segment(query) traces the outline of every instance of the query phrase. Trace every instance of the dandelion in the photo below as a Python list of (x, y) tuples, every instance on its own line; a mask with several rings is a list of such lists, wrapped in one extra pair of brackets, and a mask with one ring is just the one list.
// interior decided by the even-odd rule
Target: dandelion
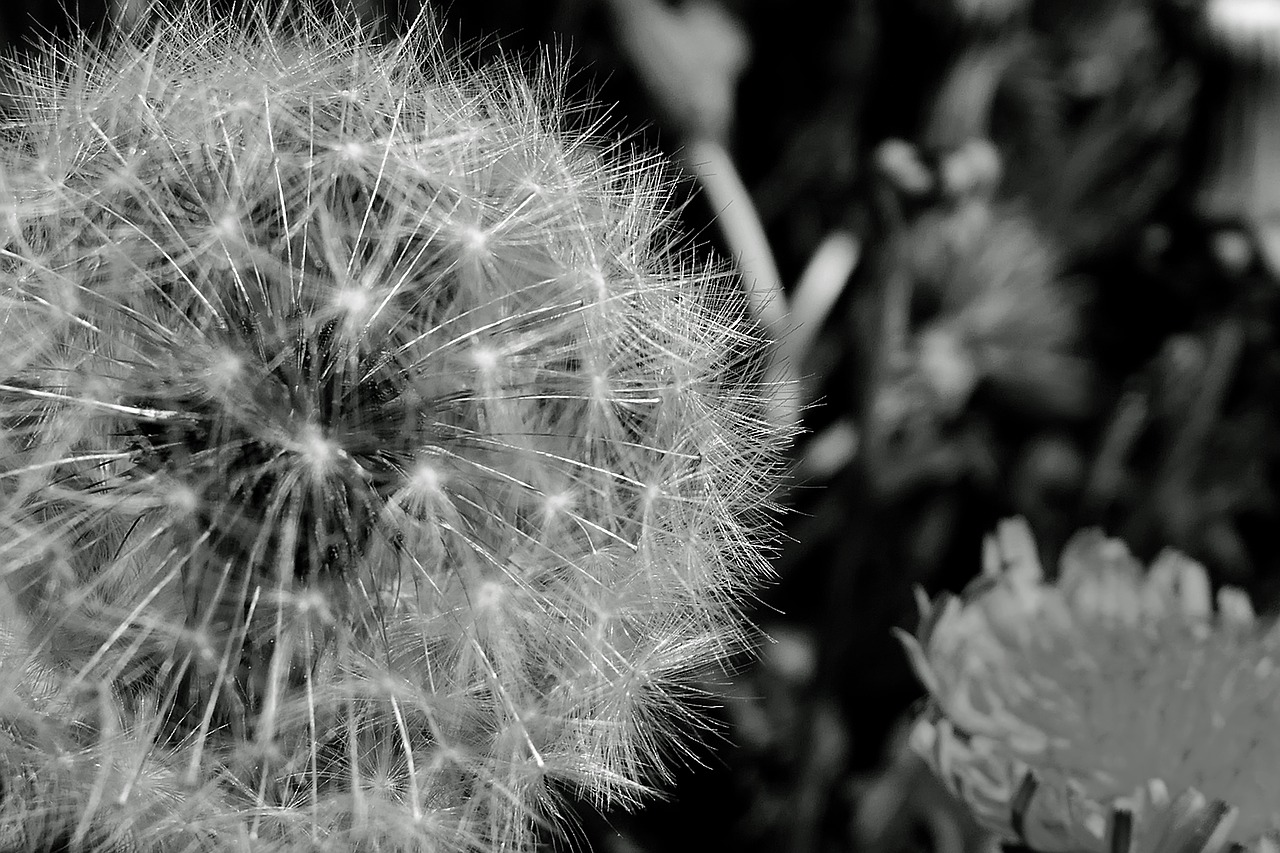
[(1179, 553), (1163, 552), (1146, 572), (1121, 543), (1094, 530), (1078, 534), (1066, 545), (1057, 582), (1045, 582), (1027, 525), (1020, 520), (1004, 522), (986, 545), (984, 574), (961, 598), (923, 604), (924, 624), (917, 638), (903, 636), (912, 661), (930, 694), (928, 710), (916, 723), (911, 741), (932, 767), (993, 831), (1038, 851), (1215, 851), (1228, 848), (1274, 850), (1280, 825), (1274, 774), (1280, 765), (1280, 746), (1272, 735), (1280, 676), (1275, 665), (1277, 634), (1257, 627), (1247, 596), (1235, 589), (1220, 590), (1215, 609), (1204, 568)]
[(308, 18), (285, 25), (219, 21), (184, 11), (107, 45), (60, 44), (19, 71), (18, 116), (0, 139), (0, 601), (0, 847), (22, 851), (59, 839), (72, 850), (527, 850), (560, 815), (565, 792), (600, 805), (633, 805), (660, 783), (698, 719), (687, 703), (705, 673), (745, 643), (741, 604), (761, 580), (778, 441), (759, 391), (764, 349), (732, 276), (695, 258), (674, 222), (670, 174), (656, 159), (599, 143), (598, 127), (576, 131), (554, 68), (527, 75), (509, 65), (469, 71), (435, 45), (426, 19), (400, 41), (378, 44), (356, 27)]
[(1019, 212), (970, 200), (951, 207), (926, 211), (908, 226), (903, 264), (919, 291), (938, 304), (936, 313), (914, 333), (910, 363), (914, 378), (921, 378), (936, 411), (949, 418), (964, 406), (980, 383), (985, 383), (1019, 405), (1071, 415), (1089, 409), (1091, 377), (1084, 360), (1076, 353), (1082, 330), (1080, 304), (1070, 285), (1057, 277), (1062, 262), (1044, 233)]

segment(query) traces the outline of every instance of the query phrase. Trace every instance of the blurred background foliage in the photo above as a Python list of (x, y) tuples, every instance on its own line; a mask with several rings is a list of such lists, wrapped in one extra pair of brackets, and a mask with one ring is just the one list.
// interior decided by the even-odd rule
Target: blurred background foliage
[[(756, 617), (769, 636), (760, 658), (717, 687), (730, 697), (716, 712), (723, 737), (686, 770), (669, 798), (636, 815), (580, 813), (579, 845), (601, 851), (971, 851), (990, 845), (901, 746), (901, 722), (921, 693), (889, 629), (916, 626), (913, 588), (958, 590), (978, 571), (981, 539), (1002, 516), (1027, 516), (1048, 558), (1079, 527), (1101, 525), (1145, 558), (1170, 545), (1204, 562), (1218, 582), (1244, 586), (1264, 611), (1280, 598), (1276, 528), (1280, 405), (1280, 168), (1280, 37), (1243, 18), (1216, 30), (1204, 0), (515, 0), (455, 1), (434, 11), (468, 57), (534, 52), (548, 43), (570, 57), (574, 95), (612, 103), (612, 128), (668, 151), (689, 166), (691, 228), (741, 260), (748, 278), (788, 293), (760, 306), (771, 328), (800, 327), (784, 341), (804, 405), (776, 586), (764, 594)], [(27, 51), (47, 32), (126, 25), (145, 14), (145, 2), (77, 0), (72, 11), (38, 0), (0, 3), (0, 42)], [(338, 2), (392, 34), (421, 10), (417, 0)]]

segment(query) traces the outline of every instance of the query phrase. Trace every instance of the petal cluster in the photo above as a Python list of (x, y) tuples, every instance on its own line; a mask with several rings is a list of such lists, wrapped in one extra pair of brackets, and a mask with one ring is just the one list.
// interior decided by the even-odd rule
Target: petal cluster
[(1247, 596), (1227, 587), (1213, 596), (1204, 568), (1182, 555), (1167, 550), (1145, 569), (1122, 543), (1095, 530), (1079, 533), (1066, 545), (1055, 581), (1045, 580), (1030, 531), (1022, 520), (1005, 521), (986, 545), (983, 574), (961, 597), (922, 603), (924, 621), (917, 637), (903, 636), (915, 668), (929, 691), (929, 704), (911, 733), (916, 750), (992, 830), (1039, 851), (1213, 851), (1232, 843), (1270, 850), (1280, 826), (1280, 741), (1273, 734), (1280, 715), (1280, 636), (1257, 625)]

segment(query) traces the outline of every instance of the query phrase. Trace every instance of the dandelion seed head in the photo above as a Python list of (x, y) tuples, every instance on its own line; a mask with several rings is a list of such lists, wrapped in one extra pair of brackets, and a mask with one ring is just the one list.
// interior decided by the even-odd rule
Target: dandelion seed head
[[(46, 784), (31, 801), (129, 849), (242, 849), (247, 838), (271, 850), (524, 850), (558, 813), (550, 791), (565, 784), (600, 805), (637, 802), (693, 727), (681, 700), (698, 671), (746, 642), (736, 602), (770, 574), (763, 555), (780, 437), (762, 418), (763, 347), (736, 283), (719, 268), (676, 250), (671, 177), (657, 161), (581, 131), (564, 104), (560, 72), (473, 68), (444, 55), (425, 18), (406, 39), (389, 44), (306, 14), (284, 30), (172, 10), (132, 35), (58, 46), (62, 60), (22, 68), (25, 118), (0, 128), (0, 204), (14, 208), (1, 232), (0, 444), (0, 548), (14, 584), (23, 572), (21, 651), (32, 660), (23, 709), (59, 746), (23, 751), (14, 764)], [(0, 808), (0, 838), (23, 811)]]

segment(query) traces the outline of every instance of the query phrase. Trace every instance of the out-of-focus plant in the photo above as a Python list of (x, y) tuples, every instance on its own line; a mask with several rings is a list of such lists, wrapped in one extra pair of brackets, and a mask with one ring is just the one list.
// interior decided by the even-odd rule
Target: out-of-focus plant
[[(1240, 584), (1252, 580), (1264, 566), (1246, 542), (1251, 520), (1270, 516), (1278, 505), (1270, 473), (1277, 460), (1271, 441), (1278, 415), (1268, 390), (1276, 380), (1276, 362), (1264, 353), (1274, 346), (1265, 319), (1248, 320), (1238, 308), (1223, 316), (1207, 318), (1206, 328), (1170, 335), (1150, 362), (1127, 382), (1099, 439), (1080, 499), (1085, 512), (1096, 518), (1115, 519), (1119, 532), (1134, 543), (1168, 542), (1212, 564), (1220, 575)], [(1266, 279), (1243, 286), (1273, 290)]]
[(1280, 83), (1280, 3), (1269, 0), (1208, 0), (1199, 12), (1198, 28), (1212, 72), (1217, 72), (1215, 106), (1205, 117), (1209, 135), (1203, 174), (1197, 197), (1199, 212), (1216, 225), (1242, 225), (1256, 243), (1273, 276), (1280, 275), (1280, 180)]
[(915, 748), (982, 821), (1003, 839), (1041, 852), (1220, 851), (1231, 845), (1271, 851), (1280, 823), (1274, 800), (1277, 751), (1274, 702), (1280, 679), (1275, 662), (1277, 631), (1256, 623), (1248, 596), (1227, 586), (1214, 597), (1204, 568), (1177, 552), (1165, 551), (1147, 571), (1119, 541), (1093, 530), (1076, 535), (1063, 552), (1058, 578), (1046, 581), (1029, 528), (1021, 520), (1004, 522), (986, 544), (983, 575), (960, 597), (923, 602), (920, 634), (902, 636), (931, 699), (911, 734)]
[(973, 140), (989, 138), (992, 107), (997, 90), (1011, 62), (1026, 45), (1025, 15), (1030, 5), (1029, 0), (955, 0), (939, 4), (939, 15), (956, 34), (962, 43), (929, 108), (929, 116), (920, 141), (928, 151), (947, 152)]
[(924, 482), (952, 482), (982, 463), (967, 447), (951, 443), (942, 433), (964, 413), (977, 389), (984, 387), (1001, 396), (1008, 407), (1037, 416), (1078, 419), (1088, 414), (1093, 404), (1092, 369), (1081, 353), (1081, 300), (1074, 285), (1063, 278), (1052, 240), (1014, 205), (995, 202), (1002, 162), (991, 144), (977, 139), (948, 152), (935, 164), (926, 164), (923, 150), (902, 140), (889, 140), (876, 152), (882, 187), (879, 196), (884, 235), (874, 250), (874, 294), (862, 294), (864, 319), (857, 329), (871, 371), (867, 383), (862, 429), (864, 465), (884, 497), (899, 495)]
[(182, 10), (99, 47), (85, 40), (50, 45), (19, 68), (15, 117), (0, 141), (0, 733), (0, 848), (153, 850), (525, 850), (559, 817), (564, 792), (602, 804), (633, 805), (664, 780), (699, 718), (702, 679), (745, 642), (741, 601), (769, 572), (762, 556), (779, 436), (764, 414), (762, 342), (734, 277), (695, 258), (669, 207), (671, 179), (661, 160), (614, 147), (574, 123), (553, 62), (531, 77), (509, 64), (474, 70), (437, 49), (429, 19), (389, 44), (304, 12), (272, 25)]
[(802, 387), (796, 380), (813, 339), (845, 284), (859, 256), (853, 236), (839, 231), (829, 237), (797, 284), (794, 301), (789, 299), (755, 205), (730, 152), (729, 140), (734, 118), (737, 81), (749, 59), (749, 42), (739, 23), (715, 2), (698, 0), (673, 8), (658, 0), (608, 0), (618, 40), (664, 121), (677, 131), (683, 143), (682, 159), (696, 176), (715, 215), (716, 222), (747, 283), (753, 311), (776, 344), (770, 379), (777, 392), (774, 417), (788, 427), (798, 422)]
[(886, 762), (874, 772), (855, 777), (849, 787), (853, 804), (850, 835), (857, 849), (877, 853), (902, 853), (906, 851), (928, 851), (932, 853), (998, 853), (1000, 847), (992, 834), (976, 820), (963, 803), (953, 796), (924, 760), (910, 747), (911, 726), (901, 725), (892, 734), (886, 750)]
[(1006, 196), (1022, 198), (1029, 215), (1053, 240), (1067, 265), (1094, 262), (1100, 254), (1124, 250), (1180, 181), (1198, 81), (1193, 62), (1179, 51), (1148, 0), (1042, 0), (1034, 5), (1033, 26), (1025, 30), (1026, 47), (1014, 56), (1000, 82), (991, 122), (992, 136), (1004, 156)]
[(1081, 324), (1079, 306), (1068, 282), (1058, 281), (1058, 263), (1052, 243), (1024, 217), (1011, 210), (994, 210), (982, 203), (966, 203), (951, 212), (931, 212), (912, 225), (908, 254), (903, 262), (917, 283), (918, 301), (930, 303), (935, 313), (915, 334), (916, 361), (938, 398), (944, 414), (958, 413), (979, 382), (985, 381), (1007, 396), (1012, 405), (1071, 418), (1087, 413), (1090, 402), (1088, 364), (1078, 352)]

